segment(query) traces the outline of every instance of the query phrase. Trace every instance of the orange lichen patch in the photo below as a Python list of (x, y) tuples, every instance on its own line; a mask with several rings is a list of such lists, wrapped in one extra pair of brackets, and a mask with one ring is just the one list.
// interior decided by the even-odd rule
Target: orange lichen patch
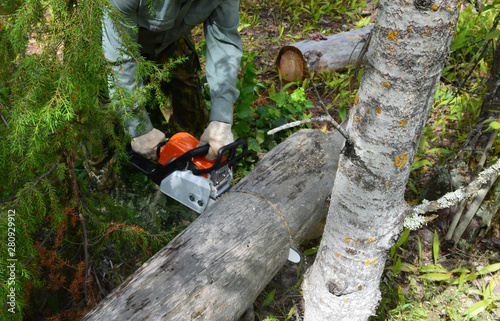
[(454, 19), (453, 18), (450, 22), (450, 26), (449, 29), (452, 29), (453, 28), (455, 23)]
[(351, 239), (347, 237), (345, 239), (345, 243), (349, 243)]
[(387, 38), (388, 40), (395, 41), (397, 40), (397, 32), (395, 31), (389, 31)]
[(391, 89), (390, 83), (387, 81), (383, 82), (382, 81), (382, 86), (388, 89)]
[(359, 118), (358, 116), (359, 121), (363, 120), (362, 119), (361, 115)]
[(373, 266), (377, 260), (377, 258), (372, 259), (374, 260), (368, 260), (363, 263), (368, 266), (369, 264), (369, 266)]
[(406, 153), (396, 156), (394, 163), (396, 167), (401, 167), (405, 164), (408, 159), (409, 154), (407, 153)]
[(339, 253), (335, 253), (340, 259), (341, 255), (340, 253)]
[(408, 124), (408, 120), (407, 119), (404, 119), (400, 120), (399, 124), (401, 127), (406, 125)]
[(370, 110), (367, 110), (366, 113), (369, 114), (370, 112)]
[(408, 25), (407, 30), (412, 30), (413, 28), (413, 26), (409, 26)]
[(451, 4), (447, 7), (448, 12), (449, 11), (452, 11), (454, 8)]
[(437, 3), (434, 3), (431, 8), (431, 9), (433, 12), (437, 11), (439, 7)]
[(390, 50), (389, 51), (393, 52), (393, 48), (391, 46), (387, 46), (386, 49)]
[(380, 109), (382, 108), (378, 106), (376, 107), (375, 108), (376, 113), (379, 113), (380, 114), (382, 109)]
[(389, 183), (385, 183), (384, 186), (387, 188), (390, 184)]
[(376, 240), (373, 238), (369, 238), (368, 241), (368, 243), (372, 243)]
[(357, 92), (354, 100), (354, 105), (356, 105), (358, 97), (358, 93), (360, 92)]
[(354, 240), (355, 243), (359, 243), (359, 241), (358, 240)]

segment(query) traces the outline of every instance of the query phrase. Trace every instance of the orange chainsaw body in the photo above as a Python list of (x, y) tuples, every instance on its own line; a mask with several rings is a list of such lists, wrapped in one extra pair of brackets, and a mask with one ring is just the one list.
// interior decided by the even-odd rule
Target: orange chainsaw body
[[(164, 165), (177, 158), (181, 156), (187, 152), (197, 147), (200, 141), (188, 133), (184, 132), (180, 132), (172, 136), (169, 140), (165, 145), (161, 147), (160, 153), (159, 164)], [(204, 158), (205, 157), (200, 155), (193, 158), (192, 163), (197, 166), (200, 170), (209, 168), (214, 165), (215, 161), (209, 161)]]

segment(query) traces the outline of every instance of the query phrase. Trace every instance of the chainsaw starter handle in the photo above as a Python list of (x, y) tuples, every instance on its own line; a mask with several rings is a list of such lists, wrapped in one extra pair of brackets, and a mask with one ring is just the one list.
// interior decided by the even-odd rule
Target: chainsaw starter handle
[[(219, 169), (224, 166), (231, 166), (239, 162), (246, 155), (248, 150), (248, 146), (247, 142), (243, 139), (239, 139), (231, 143), (220, 148), (218, 152), (217, 157), (214, 163), (210, 168), (202, 169), (192, 169), (193, 174), (198, 175), (204, 174)], [(193, 152), (193, 157), (200, 155), (207, 155), (209, 148), (208, 144), (196, 148), (186, 153)], [(239, 154), (237, 154), (237, 149), (240, 145), (242, 148), (242, 152)], [(224, 161), (222, 161), (224, 153), (229, 152)]]

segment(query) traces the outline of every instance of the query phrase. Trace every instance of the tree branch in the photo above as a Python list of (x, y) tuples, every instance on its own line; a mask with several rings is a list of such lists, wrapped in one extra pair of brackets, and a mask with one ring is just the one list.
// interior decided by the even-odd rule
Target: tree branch
[(82, 229), (84, 240), (84, 247), (85, 267), (85, 272), (84, 291), (84, 295), (86, 303), (87, 304), (89, 304), (88, 291), (88, 285), (89, 265), (88, 244), (87, 235), (87, 231), (84, 216), (80, 213), (78, 213), (82, 225)]
[(324, 121), (330, 121), (331, 117), (325, 116), (318, 116), (320, 117), (315, 117), (298, 121), (292, 122), (278, 127), (267, 132), (267, 135), (272, 135), (283, 130), (284, 130), (298, 126), (308, 123)]
[[(29, 188), (31, 189), (35, 187), (56, 168), (57, 164), (57, 162), (55, 162), (47, 172), (36, 179), (32, 186)], [(9, 197), (6, 199), (2, 200), (2, 203), (6, 203), (16, 199), (16, 195), (12, 195), (14, 196)], [(18, 198), (12, 207), (14, 207), (19, 203), (20, 199)], [(24, 191), (27, 192), (27, 190)]]
[[(412, 226), (414, 230), (418, 228), (425, 222), (425, 218), (422, 220), (421, 214), (437, 211), (437, 210), (451, 207), (473, 196), (477, 195), (485, 184), (489, 184), (492, 180), (497, 178), (500, 174), (500, 161), (497, 161), (494, 165), (484, 170), (467, 186), (446, 194), (436, 201), (429, 202), (428, 200), (423, 200), (421, 204), (413, 208), (413, 214), (405, 219), (405, 226)], [(412, 220), (419, 221), (420, 225), (411, 223)]]

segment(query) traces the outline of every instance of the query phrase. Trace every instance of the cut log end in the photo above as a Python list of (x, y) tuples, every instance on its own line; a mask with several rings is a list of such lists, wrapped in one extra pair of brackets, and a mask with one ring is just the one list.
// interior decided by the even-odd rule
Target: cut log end
[(301, 81), (304, 77), (306, 70), (306, 62), (303, 56), (301, 51), (295, 47), (291, 46), (284, 46), (280, 51), (277, 58), (276, 63), (277, 68), (280, 75), (282, 79), (286, 82), (294, 82)]

